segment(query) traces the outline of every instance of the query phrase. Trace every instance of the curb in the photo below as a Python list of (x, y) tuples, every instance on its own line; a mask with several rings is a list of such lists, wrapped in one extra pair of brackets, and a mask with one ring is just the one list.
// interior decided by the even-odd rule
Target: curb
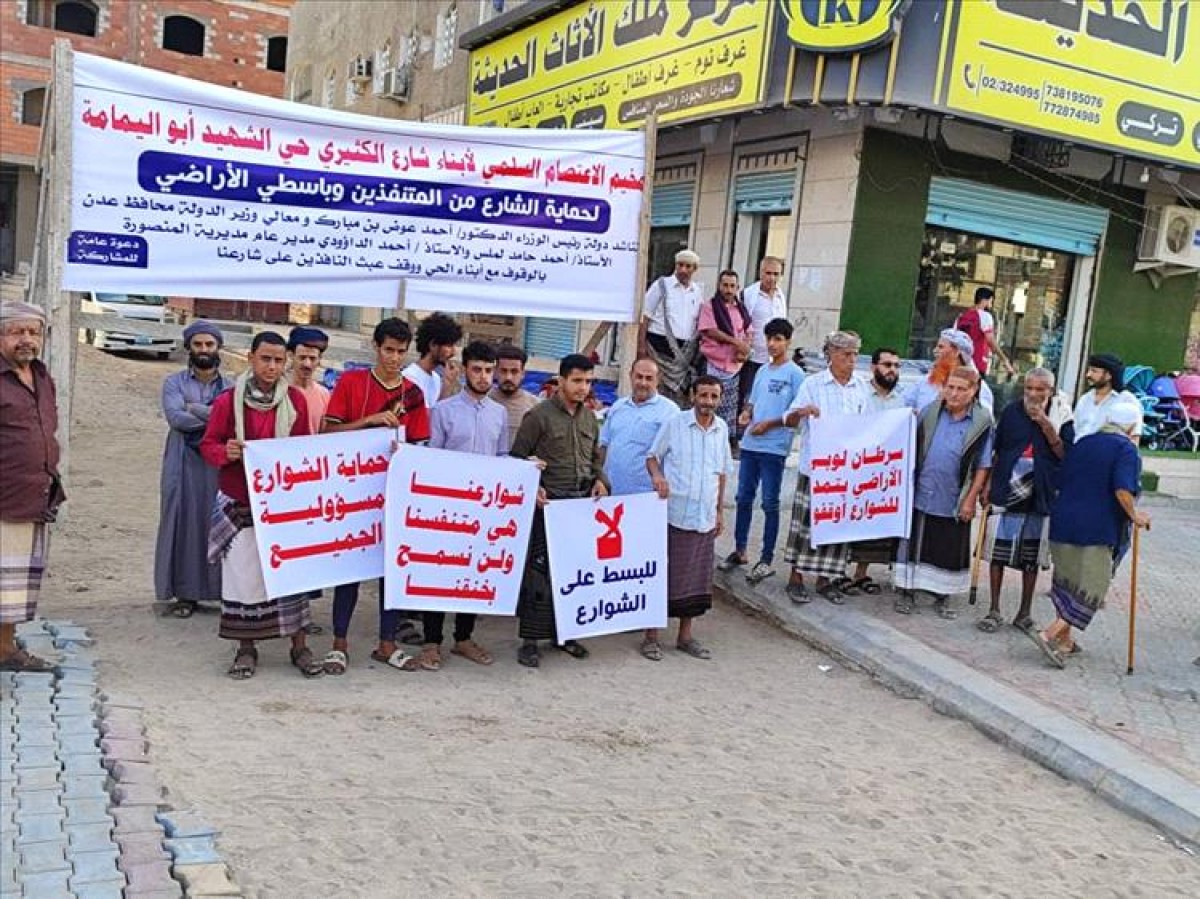
[(1069, 780), (1089, 788), (1120, 809), (1146, 821), (1183, 842), (1200, 846), (1200, 787), (1119, 740), (1086, 725), (934, 649), (875, 618), (847, 606), (835, 607), (819, 601), (798, 608), (787, 599), (780, 584), (754, 588), (716, 571), (713, 586), (726, 600), (843, 662), (864, 671), (900, 695), (923, 700), (940, 713), (966, 720), (995, 741), (1016, 751)]

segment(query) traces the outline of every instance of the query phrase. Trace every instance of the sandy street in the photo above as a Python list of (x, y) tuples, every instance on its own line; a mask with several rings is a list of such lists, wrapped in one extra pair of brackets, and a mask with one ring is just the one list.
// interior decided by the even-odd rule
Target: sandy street
[[(158, 471), (165, 429), (158, 406), (159, 384), (178, 364), (114, 357), (80, 347), (69, 522), (57, 529), (42, 614), (85, 624), (97, 639), (102, 691), (143, 703), (153, 762), (175, 808), (195, 807), (223, 831), (218, 844), (248, 895), (278, 897), (509, 896), (771, 895), (1200, 896), (1200, 862), (1089, 794), (998, 746), (974, 730), (877, 686), (774, 630), (722, 606), (697, 626), (716, 656), (707, 664), (671, 651), (661, 664), (642, 660), (631, 635), (594, 640), (592, 658), (581, 663), (553, 652), (536, 673), (515, 664), (515, 622), (486, 620), (480, 638), (498, 657), (489, 670), (452, 656), (442, 672), (402, 674), (368, 662), (376, 618), (373, 590), (359, 603), (348, 675), (306, 681), (286, 663), (286, 645), (264, 646), (258, 677), (240, 684), (223, 676), (233, 650), (217, 638), (214, 613), (179, 621), (152, 612), (151, 564), (158, 509)], [(316, 620), (328, 627), (329, 599), (317, 604)], [(313, 647), (323, 654), (329, 637), (318, 636)]]

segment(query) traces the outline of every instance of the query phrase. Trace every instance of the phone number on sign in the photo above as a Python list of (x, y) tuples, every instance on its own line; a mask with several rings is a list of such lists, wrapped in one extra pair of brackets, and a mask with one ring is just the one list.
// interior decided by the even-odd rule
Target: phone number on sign
[(981, 77), (980, 84), (983, 89), (1012, 95), (1019, 97), (1035, 100), (1041, 100), (1041, 90), (1031, 85), (986, 75)]

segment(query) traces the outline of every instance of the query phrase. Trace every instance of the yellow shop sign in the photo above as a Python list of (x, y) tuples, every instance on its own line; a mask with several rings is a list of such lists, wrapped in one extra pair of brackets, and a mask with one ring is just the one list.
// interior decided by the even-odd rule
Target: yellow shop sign
[(860, 51), (888, 42), (893, 38), (898, 23), (908, 5), (909, 0), (779, 0), (780, 10), (786, 22), (786, 37), (796, 47), (816, 53), (844, 53)]

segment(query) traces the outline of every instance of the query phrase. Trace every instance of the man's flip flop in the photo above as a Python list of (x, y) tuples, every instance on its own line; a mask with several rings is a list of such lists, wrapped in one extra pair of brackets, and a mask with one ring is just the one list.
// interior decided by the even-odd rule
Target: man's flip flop
[(322, 662), (322, 666), (325, 674), (329, 675), (338, 676), (345, 674), (348, 667), (348, 658), (347, 654), (339, 650), (332, 650), (326, 654)]
[(400, 671), (413, 671), (417, 670), (417, 661), (411, 656), (403, 650), (397, 649), (392, 652), (390, 656), (384, 656), (377, 649), (371, 653), (371, 658), (376, 661)]
[(306, 647), (292, 648), (290, 652), (290, 658), (293, 665), (307, 678), (317, 677), (325, 674), (323, 663), (317, 661), (310, 648)]
[(567, 654), (573, 658), (578, 659), (585, 659), (590, 655), (590, 651), (577, 641), (572, 639), (555, 646), (556, 649)]
[(1057, 668), (1061, 669), (1065, 668), (1065, 661), (1062, 656), (1045, 638), (1040, 631), (1035, 628), (1027, 632), (1029, 636), (1038, 646), (1048, 661)]
[(644, 640), (640, 647), (640, 652), (643, 657), (652, 661), (661, 661), (663, 658), (663, 653), (661, 645), (656, 640)]
[(170, 614), (179, 619), (187, 619), (192, 617), (196, 610), (196, 605), (195, 601), (179, 600), (170, 608)]
[(494, 659), (489, 652), (477, 643), (472, 640), (467, 640), (456, 644), (451, 650), (453, 654), (461, 656), (477, 664), (486, 666), (493, 664)]
[(697, 640), (690, 639), (676, 644), (676, 649), (694, 658), (705, 660), (711, 659), (711, 651)]
[(717, 564), (717, 569), (723, 572), (727, 572), (745, 565), (749, 562), (744, 558), (740, 556), (736, 552), (732, 552)]

